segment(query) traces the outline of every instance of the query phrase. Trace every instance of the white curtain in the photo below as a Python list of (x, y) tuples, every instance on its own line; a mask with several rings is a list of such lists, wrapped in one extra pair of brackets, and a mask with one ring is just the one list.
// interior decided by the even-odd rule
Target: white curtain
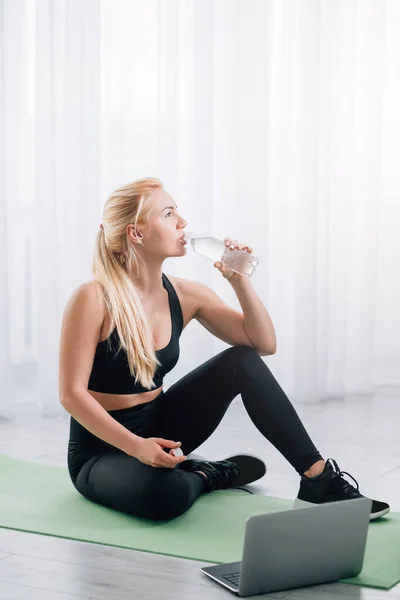
[[(173, 196), (190, 229), (220, 237), (229, 236), (250, 244), (261, 263), (251, 282), (270, 313), (277, 333), (277, 354), (263, 358), (293, 402), (313, 403), (336, 397), (371, 394), (400, 385), (400, 290), (399, 275), (400, 171), (398, 167), (398, 143), (400, 132), (400, 3), (393, 0), (84, 0), (1, 0), (0, 105), (0, 414), (7, 419), (32, 409), (46, 416), (62, 414), (58, 391), (58, 355), (60, 324), (67, 299), (80, 283), (92, 278), (90, 269), (95, 237), (106, 198), (118, 186), (143, 176), (158, 176)], [(164, 381), (167, 387), (209, 357), (227, 347), (194, 321), (182, 334), (180, 362)], [(166, 260), (163, 272), (201, 281), (214, 289), (229, 305), (241, 308), (232, 288), (208, 260), (188, 251), (186, 258)]]

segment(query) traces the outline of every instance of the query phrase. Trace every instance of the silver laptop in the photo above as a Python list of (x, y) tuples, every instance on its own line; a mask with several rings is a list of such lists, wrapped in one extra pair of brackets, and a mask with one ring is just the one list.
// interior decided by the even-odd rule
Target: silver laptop
[(214, 565), (201, 568), (202, 572), (241, 597), (324, 583), (357, 576), (361, 571), (364, 559), (372, 500), (368, 498), (359, 498), (315, 505), (251, 516), (247, 519), (246, 524), (242, 560), (238, 562)]

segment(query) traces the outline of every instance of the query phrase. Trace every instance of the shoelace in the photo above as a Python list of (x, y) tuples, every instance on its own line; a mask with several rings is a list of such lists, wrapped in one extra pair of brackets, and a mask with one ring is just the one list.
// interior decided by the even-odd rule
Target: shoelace
[[(232, 478), (232, 467), (234, 472), (234, 476), (238, 476), (239, 471), (233, 462), (229, 461), (219, 461), (219, 464), (223, 463), (222, 468), (223, 476), (230, 482)], [(203, 461), (201, 464), (201, 467), (206, 474), (207, 475), (218, 477), (218, 476), (221, 471), (219, 470), (207, 461)], [(248, 493), (253, 495), (255, 493), (242, 486), (228, 486), (232, 488), (231, 489), (244, 491)], [(200, 470), (200, 465), (197, 465), (196, 470)], [(210, 483), (210, 479), (207, 477), (208, 482)]]
[(241, 490), (246, 492), (250, 494), (254, 494), (255, 493), (250, 490), (249, 490), (246, 488), (239, 486), (233, 486), (229, 489), (237, 490)]
[[(337, 463), (334, 459), (330, 458), (329, 457), (328, 462), (330, 460), (334, 466), (335, 477), (337, 484), (339, 484), (344, 493), (352, 498), (358, 497), (361, 495), (359, 491), (359, 484), (352, 475), (345, 471), (341, 471)], [(347, 481), (343, 477), (343, 475), (347, 475), (356, 483), (357, 489)]]
[(217, 477), (218, 479), (222, 476), (228, 486), (230, 485), (234, 477), (235, 477), (239, 474), (239, 470), (233, 462), (225, 460), (221, 460), (223, 461), (218, 461), (218, 468), (208, 461), (196, 461), (195, 467), (196, 471), (202, 471), (206, 473), (209, 484), (214, 488)]
[(223, 477), (226, 479), (229, 484), (233, 481), (232, 480), (240, 474), (239, 470), (236, 466), (232, 461), (224, 460), (220, 461), (218, 461), (218, 464), (221, 469)]

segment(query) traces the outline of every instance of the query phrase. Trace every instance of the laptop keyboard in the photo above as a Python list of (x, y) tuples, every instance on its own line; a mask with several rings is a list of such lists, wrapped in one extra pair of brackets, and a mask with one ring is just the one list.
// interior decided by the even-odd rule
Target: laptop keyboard
[(230, 573), (223, 575), (224, 580), (225, 579), (231, 584), (238, 587), (239, 586), (240, 572), (233, 572), (235, 573)]

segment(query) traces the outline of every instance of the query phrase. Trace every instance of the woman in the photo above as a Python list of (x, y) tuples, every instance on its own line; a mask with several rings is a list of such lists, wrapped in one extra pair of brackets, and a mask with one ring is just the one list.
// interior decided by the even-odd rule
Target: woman
[[(187, 459), (216, 429), (233, 399), (239, 394), (253, 423), (289, 462), (302, 478), (295, 505), (359, 498), (362, 494), (347, 482), (334, 459), (324, 460), (312, 442), (291, 403), (261, 357), (276, 353), (276, 341), (272, 322), (248, 279), (228, 270), (220, 262), (214, 265), (232, 286), (243, 309), (243, 314), (230, 308), (208, 287), (198, 282), (167, 276), (161, 270), (166, 257), (186, 255), (183, 233), (186, 222), (179, 214), (172, 198), (157, 179), (148, 178), (135, 181), (116, 190), (106, 202), (97, 238), (93, 267), (94, 280), (82, 284), (72, 295), (65, 308), (61, 330), (59, 387), (61, 404), (71, 414), (68, 465), (71, 480), (79, 493), (94, 502), (128, 513), (153, 519), (169, 519), (184, 514), (202, 493), (252, 482), (265, 475), (265, 465), (260, 459), (245, 454), (214, 462)], [(176, 365), (179, 355), (179, 338), (183, 329), (194, 318), (215, 335), (232, 346), (191, 371), (164, 392), (163, 377)], [(371, 520), (382, 516), (391, 510), (385, 502), (372, 501)], [(225, 243), (251, 252), (251, 248), (227, 239)], [(179, 446), (184, 454), (178, 455)]]

